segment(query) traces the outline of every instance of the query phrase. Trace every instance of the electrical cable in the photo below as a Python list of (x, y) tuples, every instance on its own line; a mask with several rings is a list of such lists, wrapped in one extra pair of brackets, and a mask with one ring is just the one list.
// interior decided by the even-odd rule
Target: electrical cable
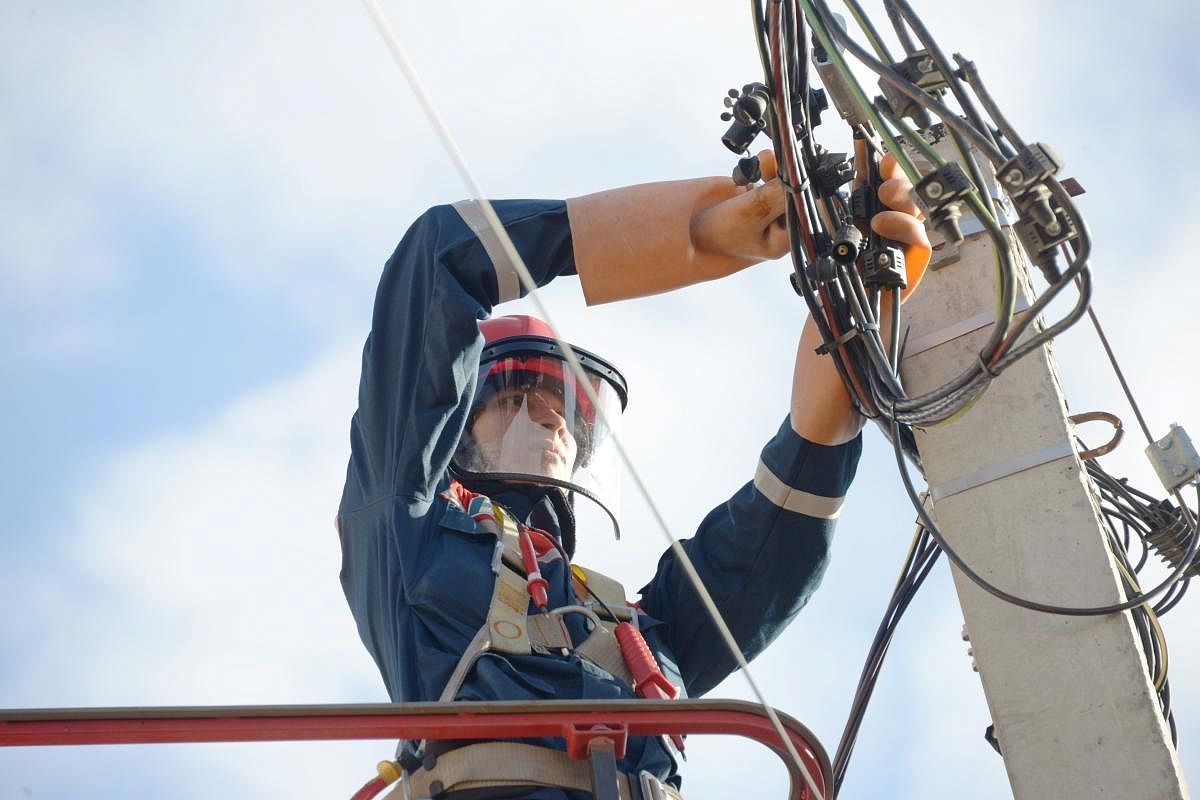
[[(994, 216), (990, 195), (976, 191), (969, 200), (978, 218), (982, 220), (1000, 255), (998, 324), (992, 327), (990, 342), (983, 349), (978, 363), (969, 366), (953, 380), (918, 397), (905, 397), (897, 391), (881, 366), (880, 349), (874, 345), (878, 321), (852, 307), (848, 318), (854, 321), (845, 334), (837, 332), (838, 324), (829, 325), (834, 334), (825, 344), (840, 343), (844, 352), (838, 357), (852, 363), (861, 344), (846, 346), (840, 341), (843, 335), (858, 335), (870, 342), (864, 352), (875, 362), (875, 367), (853, 367), (848, 363), (845, 372), (856, 377), (849, 383), (857, 407), (868, 416), (875, 417), (876, 408), (886, 416), (895, 411), (901, 423), (930, 425), (951, 418), (973, 402), (994, 376), (1015, 359), (1001, 360), (1016, 340), (1009, 325), (1012, 318), (1009, 309), (1015, 306), (1016, 268), (1011, 249)], [(844, 43), (844, 33), (816, 26), (813, 30), (827, 52), (829, 61), (853, 90), (856, 102), (873, 117), (876, 126), (898, 156), (902, 155), (877, 110), (869, 106), (841, 59), (831, 37)], [(1086, 306), (1086, 299), (1077, 303), (1077, 312), (1058, 324), (1045, 336), (1034, 337), (1034, 345), (1022, 342), (1016, 356), (1025, 355), (1048, 338), (1075, 321)], [(815, 20), (825, 23), (828, 10), (820, 0), (805, 0), (805, 7)], [(838, 315), (828, 305), (812, 302), (813, 292), (802, 291), (815, 315), (820, 307), (830, 319)], [(976, 183), (983, 184), (982, 176), (973, 160), (964, 156), (964, 160)], [(1055, 284), (1049, 295), (1053, 297), (1065, 285), (1066, 279)], [(1074, 266), (1077, 273), (1087, 268), (1084, 256)], [(867, 399), (863, 386), (871, 387), (877, 396)], [(843, 294), (853, 306), (853, 292), (846, 290)], [(911, 135), (912, 142), (924, 145), (920, 135)], [(775, 93), (777, 106), (782, 102), (778, 88)], [(867, 377), (872, 368), (877, 371), (876, 377)], [(906, 168), (912, 178), (913, 169), (909, 164)], [(948, 123), (952, 134), (958, 130)], [(960, 150), (966, 145), (959, 139)], [(1068, 201), (1065, 207), (1074, 212)]]
[(921, 105), (938, 116), (947, 127), (957, 129), (987, 156), (994, 163), (1000, 162), (1003, 156), (987, 135), (977, 130), (968, 123), (961, 120), (955, 112), (911, 83), (891, 67), (880, 62), (868, 53), (831, 19), (831, 13), (823, 0), (802, 0), (820, 20), (824, 29), (832, 39), (843, 46), (863, 64), (888, 82), (908, 99)]
[(978, 70), (973, 62), (956, 53), (953, 57), (958, 65), (964, 80), (971, 88), (983, 106), (985, 111), (995, 124), (1003, 138), (996, 142), (1006, 157), (1010, 158), (1015, 154), (1011, 147), (1006, 146), (1006, 142), (1019, 149), (1024, 149), (1026, 145), (1020, 136), (1007, 120), (984, 85)]
[(866, 14), (858, 0), (844, 0), (845, 4), (857, 23), (863, 31), (879, 58), (889, 63), (894, 61), (877, 29)]
[(973, 102), (957, 81), (953, 79), (955, 70), (921, 19), (906, 0), (887, 0), (888, 4), (898, 9), (901, 15), (926, 50), (947, 83), (963, 111), (979, 133), (987, 138), (992, 147), (998, 148), (990, 129), (979, 113)]
[(833, 762), (835, 794), (839, 794), (858, 733), (881, 670), (883, 662), (899, 621), (936, 562), (941, 552), (922, 525), (918, 524), (907, 556), (886, 609), (869, 648), (847, 719)]
[[(884, 6), (908, 57), (926, 57), (945, 81), (926, 91), (889, 64), (875, 59), (836, 22), (825, 0), (784, 0), (768, 10), (756, 1), (757, 21), (766, 20), (767, 34), (757, 37), (778, 124), (774, 136), (777, 161), (788, 195), (786, 220), (793, 247), (794, 286), (807, 303), (825, 345), (859, 412), (878, 421), (893, 446), (905, 488), (918, 514), (929, 547), (914, 545), (868, 654), (835, 763), (835, 789), (840, 788), (853, 743), (895, 624), (919, 583), (912, 558), (919, 552), (926, 567), (943, 551), (968, 578), (1000, 600), (1031, 610), (1069, 616), (1094, 616), (1131, 610), (1165, 718), (1174, 732), (1167, 675), (1167, 648), (1158, 617), (1178, 603), (1188, 587), (1188, 573), (1200, 543), (1195, 518), (1177, 490), (1178, 524), (1192, 537), (1179, 540), (1183, 555), (1166, 579), (1144, 592), (1137, 576), (1149, 559), (1152, 524), (1117, 504), (1104, 511), (1108, 539), (1121, 576), (1125, 601), (1101, 606), (1075, 607), (1039, 602), (1004, 591), (981, 576), (950, 546), (920, 501), (904, 462), (906, 437), (911, 440), (909, 425), (929, 426), (954, 418), (975, 403), (994, 377), (1080, 320), (1091, 309), (1090, 234), (1067, 189), (1053, 177), (1054, 155), (1030, 149), (1000, 110), (972, 63), (956, 53), (951, 64), (906, 0), (884, 0)], [(937, 115), (957, 151), (967, 188), (954, 198), (968, 205), (995, 245), (996, 322), (976, 361), (947, 383), (914, 397), (905, 396), (897, 375), (900, 317), (895, 303), (884, 328), (890, 344), (882, 344), (879, 288), (865, 287), (859, 272), (844, 262), (825, 264), (833, 230), (848, 216), (827, 187), (821, 192), (825, 221), (816, 213), (810, 177), (816, 168), (804, 99), (789, 83), (800, 67), (791, 61), (796, 52), (795, 2), (801, 3), (824, 55), (818, 69), (832, 69), (837, 81), (839, 111), (871, 122), (854, 126), (862, 142), (873, 143), (878, 133), (914, 186), (922, 182), (916, 166), (897, 143), (900, 135), (938, 170), (948, 163), (902, 116)], [(1049, 284), (1019, 317), (1014, 313), (1020, 275), (1014, 249), (1003, 231), (981, 167), (969, 147), (973, 147), (997, 169), (1044, 156), (1047, 172), (1016, 188), (1017, 234)], [(900, 97), (912, 102), (897, 113), (886, 101), (871, 104), (841, 55), (841, 49), (874, 72)], [(881, 61), (892, 60), (881, 37), (856, 0), (844, 2)], [(1072, 309), (1048, 325), (1040, 316), (1071, 282), (1078, 292)], [(948, 87), (966, 118), (962, 119), (940, 100)], [(1060, 273), (1053, 247), (1061, 245), (1068, 266)], [(800, 124), (793, 127), (790, 109), (799, 108)]]
[(893, 4), (884, 0), (884, 8), (895, 33), (905, 51), (906, 55), (911, 55), (918, 50), (917, 46), (900, 13)]

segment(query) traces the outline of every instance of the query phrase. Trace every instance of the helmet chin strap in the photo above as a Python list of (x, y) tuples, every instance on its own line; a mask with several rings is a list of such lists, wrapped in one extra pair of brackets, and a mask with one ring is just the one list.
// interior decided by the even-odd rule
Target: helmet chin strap
[(521, 473), (491, 472), (481, 473), (464, 469), (452, 463), (450, 469), (451, 474), (469, 488), (484, 490), (487, 484), (503, 486), (530, 486), (558, 490), (551, 494), (551, 501), (560, 517), (565, 516), (569, 523), (570, 534), (568, 538), (566, 525), (563, 529), (563, 544), (569, 555), (573, 556), (575, 547), (575, 517), (568, 498), (577, 495), (587, 498), (601, 508), (611, 521), (616, 540), (620, 541), (620, 525), (615, 515), (595, 493), (569, 481), (545, 476), (539, 476)]

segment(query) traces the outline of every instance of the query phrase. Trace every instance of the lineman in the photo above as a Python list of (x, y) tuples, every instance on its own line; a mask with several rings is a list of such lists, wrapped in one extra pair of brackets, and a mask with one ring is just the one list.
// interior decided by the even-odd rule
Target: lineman
[[(586, 351), (581, 357), (605, 414), (600, 416), (563, 361), (544, 324), (526, 317), (491, 317), (494, 306), (522, 295), (516, 276), (474, 202), (433, 208), (414, 223), (385, 267), (364, 352), (358, 406), (351, 428), (352, 452), (337, 520), (343, 551), (342, 584), (362, 639), (377, 663), (393, 701), (589, 699), (704, 695), (735, 667), (670, 550), (634, 605), (614, 581), (570, 566), (576, 532), (568, 493), (588, 493), (603, 503), (611, 465), (602, 418), (619, 419), (627, 388), (617, 368)], [(685, 546), (748, 659), (758, 654), (800, 610), (815, 589), (826, 566), (835, 517), (858, 463), (861, 423), (830, 359), (815, 352), (820, 340), (811, 319), (803, 330), (795, 363), (789, 414), (765, 448), (753, 480), (709, 514)], [(639, 297), (725, 276), (788, 251), (783, 194), (770, 153), (763, 153), (764, 185), (742, 189), (725, 177), (632, 186), (565, 201), (498, 201), (496, 211), (539, 285), (576, 273), (589, 304)], [(510, 787), (477, 795), (555, 799), (588, 795), (561, 774), (561, 740), (517, 745), (406, 743), (401, 757), (413, 797), (438, 793), (467, 798), (456, 786)], [(930, 248), (900, 172), (888, 157), (879, 198), (891, 208), (871, 220), (879, 234), (906, 243), (910, 287), (917, 285)], [(628, 778), (673, 794), (679, 785), (675, 748), (670, 740), (636, 738), (618, 765)], [(654, 658), (651, 679), (638, 681), (629, 646), (609, 632), (620, 621), (643, 638)]]

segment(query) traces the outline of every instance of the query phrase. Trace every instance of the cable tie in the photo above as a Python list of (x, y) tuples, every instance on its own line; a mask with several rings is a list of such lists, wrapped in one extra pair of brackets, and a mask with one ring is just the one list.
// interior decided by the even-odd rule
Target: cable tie
[(807, 190), (810, 185), (810, 181), (807, 177), (797, 186), (793, 186), (782, 172), (778, 172), (776, 177), (780, 180), (782, 186), (787, 194), (793, 194)]
[(833, 350), (839, 349), (859, 335), (871, 331), (878, 331), (879, 327), (877, 323), (868, 323), (865, 325), (855, 325), (837, 338), (830, 342), (826, 342), (816, 348), (815, 353), (822, 355), (830, 354)]
[(977, 356), (977, 361), (979, 368), (993, 379), (999, 376), (999, 372), (995, 371), (990, 367), (988, 365), (984, 359), (982, 353), (978, 353)]

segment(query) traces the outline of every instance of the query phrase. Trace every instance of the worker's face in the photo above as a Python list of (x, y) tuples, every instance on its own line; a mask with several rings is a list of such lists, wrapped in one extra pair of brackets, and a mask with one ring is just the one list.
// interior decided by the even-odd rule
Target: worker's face
[(549, 389), (540, 388), (508, 388), (499, 390), (488, 399), (473, 421), (471, 433), (489, 472), (511, 472), (540, 475), (566, 480), (571, 478), (577, 451), (577, 443), (571, 434), (564, 415), (564, 403), (559, 393)]

